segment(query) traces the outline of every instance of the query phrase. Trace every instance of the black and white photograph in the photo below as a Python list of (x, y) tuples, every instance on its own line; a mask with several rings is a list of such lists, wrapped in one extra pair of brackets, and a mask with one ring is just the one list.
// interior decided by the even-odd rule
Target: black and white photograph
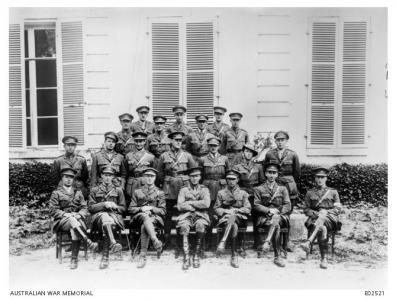
[(63, 296), (94, 297), (97, 290), (221, 290), (306, 290), (306, 298), (310, 298), (310, 290), (357, 290), (360, 297), (385, 297), (392, 283), (388, 275), (388, 55), (388, 7), (245, 7), (238, 7), (54, 7), (8, 7), (8, 237), (8, 296)]

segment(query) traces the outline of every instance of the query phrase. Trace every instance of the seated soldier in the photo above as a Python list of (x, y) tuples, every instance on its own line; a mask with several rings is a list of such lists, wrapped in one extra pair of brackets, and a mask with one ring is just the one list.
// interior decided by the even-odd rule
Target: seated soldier
[(216, 202), (214, 206), (215, 213), (218, 218), (217, 226), (225, 227), (223, 236), (217, 248), (217, 253), (220, 254), (224, 252), (227, 239), (229, 234), (231, 233), (231, 238), (232, 242), (231, 247), (231, 266), (235, 268), (239, 267), (238, 259), (236, 253), (236, 245), (238, 233), (238, 227), (246, 227), (246, 222), (251, 210), (251, 206), (248, 199), (248, 193), (240, 189), (238, 185), (238, 181), (240, 174), (235, 170), (229, 170), (226, 174), (227, 187), (218, 192)]
[(126, 205), (123, 191), (120, 187), (116, 187), (112, 182), (115, 174), (115, 169), (109, 166), (102, 169), (101, 172), (101, 183), (93, 188), (91, 190), (89, 198), (89, 210), (92, 215), (92, 228), (104, 233), (103, 250), (103, 254), (99, 268), (104, 269), (108, 267), (109, 263), (109, 250), (113, 253), (123, 250), (121, 244), (117, 243), (114, 237), (113, 230), (117, 228), (125, 229), (122, 215), (126, 209)]
[(177, 207), (180, 213), (177, 219), (177, 227), (183, 239), (183, 249), (184, 255), (183, 266), (183, 270), (187, 270), (190, 266), (189, 245), (188, 237), (191, 229), (195, 229), (196, 233), (196, 247), (193, 256), (193, 268), (200, 268), (200, 259), (202, 243), (206, 229), (209, 226), (210, 222), (208, 211), (210, 204), (210, 194), (208, 188), (199, 184), (201, 177), (202, 169), (199, 167), (189, 168), (187, 172), (189, 175), (190, 186), (183, 187), (178, 194)]
[(280, 249), (280, 229), (282, 228), (289, 227), (289, 216), (291, 209), (291, 205), (288, 192), (285, 186), (279, 186), (276, 181), (280, 167), (278, 163), (270, 163), (266, 166), (265, 175), (267, 179), (266, 182), (254, 189), (254, 209), (257, 214), (257, 227), (265, 229), (267, 236), (263, 244), (263, 238), (260, 233), (260, 244), (258, 248), (258, 257), (261, 258), (263, 251), (268, 251), (270, 242), (272, 242), (275, 257), (274, 262), (278, 267), (285, 267), (285, 264), (279, 255)]
[(329, 170), (323, 167), (320, 167), (313, 170), (313, 174), (315, 175), (315, 182), (316, 186), (308, 191), (305, 197), (304, 204), (304, 213), (309, 217), (305, 223), (309, 233), (311, 233), (306, 242), (301, 245), (304, 251), (309, 252), (310, 248), (316, 237), (318, 237), (318, 241), (321, 258), (320, 268), (327, 269), (328, 237), (328, 232), (337, 230), (341, 224), (338, 217), (341, 209), (341, 204), (337, 190), (330, 188), (326, 186)]
[(85, 221), (89, 217), (89, 213), (87, 209), (87, 205), (81, 192), (72, 186), (77, 170), (67, 167), (61, 170), (61, 183), (56, 190), (52, 192), (49, 202), (50, 214), (54, 219), (53, 230), (55, 233), (60, 232), (70, 232), (72, 241), (71, 252), (72, 250), (71, 257), (70, 269), (76, 269), (78, 261), (78, 254), (80, 246), (80, 241), (83, 240), (87, 243), (89, 249), (96, 251), (98, 247), (98, 244), (91, 241), (87, 236), (87, 229)]
[(131, 202), (127, 211), (132, 214), (131, 227), (139, 226), (141, 232), (140, 243), (141, 247), (137, 267), (142, 269), (146, 264), (146, 257), (150, 239), (153, 243), (153, 245), (157, 252), (157, 256), (159, 257), (162, 251), (162, 242), (158, 239), (155, 228), (164, 226), (164, 218), (166, 214), (166, 208), (165, 195), (160, 189), (155, 186), (155, 182), (158, 171), (153, 168), (149, 167), (143, 170), (144, 185), (134, 191), (132, 194)]

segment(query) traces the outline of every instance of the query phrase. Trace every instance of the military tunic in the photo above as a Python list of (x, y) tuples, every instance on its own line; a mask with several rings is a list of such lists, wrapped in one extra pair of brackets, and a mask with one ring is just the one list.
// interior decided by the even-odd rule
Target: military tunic
[(337, 190), (326, 186), (322, 190), (316, 187), (307, 191), (304, 201), (303, 207), (304, 211), (308, 218), (305, 224), (308, 227), (315, 223), (315, 222), (318, 217), (321, 210), (325, 210), (327, 212), (325, 224), (327, 228), (335, 229), (339, 220), (339, 216), (341, 205), (339, 197)]
[(65, 155), (60, 156), (54, 161), (53, 166), (54, 178), (54, 182), (60, 186), (62, 185), (61, 180), (61, 170), (69, 167), (75, 169), (77, 172), (72, 185), (83, 193), (83, 195), (88, 196), (88, 191), (87, 189), (89, 176), (87, 164), (86, 159), (82, 156), (76, 154), (69, 157)]
[(133, 193), (133, 191), (143, 185), (144, 185), (142, 174), (143, 170), (147, 167), (153, 167), (155, 157), (150, 153), (144, 149), (143, 150), (130, 152), (125, 157), (124, 163), (127, 169), (127, 181), (125, 190), (127, 195), (131, 197)]
[(195, 129), (194, 131), (187, 136), (186, 143), (186, 151), (190, 152), (193, 155), (197, 157), (201, 157), (208, 154), (209, 152), (208, 144), (207, 143), (207, 139), (215, 137), (215, 136), (205, 129), (203, 130)]
[(281, 227), (288, 226), (289, 222), (289, 216), (291, 212), (291, 203), (289, 197), (288, 192), (285, 186), (280, 186), (275, 182), (272, 188), (271, 188), (267, 180), (265, 183), (255, 188), (254, 189), (254, 205), (253, 210), (258, 214), (257, 221), (257, 226), (269, 226), (271, 223), (272, 217), (270, 213), (270, 208), (274, 208), (278, 210), (282, 220)]
[(177, 219), (177, 228), (184, 227), (190, 228), (193, 227), (200, 227), (201, 230), (196, 230), (203, 232), (205, 227), (210, 224), (210, 220), (208, 212), (208, 209), (210, 205), (210, 196), (208, 188), (202, 185), (197, 185), (196, 188), (190, 187), (183, 187), (180, 191), (178, 196), (177, 207), (180, 213)]
[(242, 152), (242, 149), (245, 144), (249, 143), (249, 136), (246, 130), (239, 128), (235, 129), (231, 127), (231, 128), (225, 131), (222, 142), (222, 147), (220, 151), (220, 153), (226, 153), (227, 157), (228, 157), (231, 164), (234, 164), (233, 160), (238, 153)]
[[(225, 132), (231, 128), (228, 124), (222, 122), (220, 123), (215, 122), (212, 124), (208, 125), (207, 130), (214, 135), (219, 138), (222, 142)], [(220, 153), (224, 155), (226, 154), (225, 149), (225, 148), (221, 143), (219, 150)]]
[(115, 175), (116, 177), (113, 182), (118, 186), (124, 188), (126, 175), (126, 168), (124, 162), (124, 156), (114, 151), (109, 152), (103, 149), (98, 152), (94, 154), (92, 161), (91, 172), (91, 188), (95, 186), (101, 182), (101, 170), (106, 166), (110, 166), (114, 168), (116, 173)]
[(274, 163), (279, 164), (280, 166), (279, 176), (277, 180), (288, 188), (290, 198), (298, 198), (298, 192), (296, 182), (300, 178), (301, 170), (299, 160), (297, 154), (293, 151), (289, 149), (285, 149), (279, 158), (279, 150), (276, 148), (268, 151), (266, 154), (263, 164)]
[[(126, 209), (126, 204), (124, 194), (121, 188), (117, 187), (112, 184), (108, 185), (102, 184), (99, 185), (92, 188), (89, 197), (88, 207), (89, 211), (92, 215), (92, 227), (101, 229), (103, 224), (103, 220), (109, 217), (113, 220), (115, 224), (124, 229), (124, 224), (122, 215)], [(106, 208), (104, 203), (107, 201), (114, 202), (117, 206), (116, 210), (112, 208), (110, 209)]]
[(250, 195), (248, 196), (253, 196), (253, 188), (261, 184), (265, 181), (263, 169), (260, 164), (256, 163), (252, 160), (248, 161), (244, 158), (242, 158), (241, 162), (232, 167), (241, 174), (238, 184), (244, 190)]
[[(131, 202), (127, 211), (132, 215), (131, 224), (141, 225), (145, 218), (148, 214), (151, 220), (156, 225), (164, 226), (164, 218), (166, 214), (166, 209), (165, 194), (159, 189), (154, 185), (150, 187), (145, 185), (137, 189), (132, 192)], [(144, 206), (154, 206), (150, 213), (144, 212), (140, 208)]]
[(209, 189), (211, 201), (214, 202), (216, 199), (218, 191), (226, 187), (226, 182), (225, 177), (226, 171), (230, 169), (229, 162), (227, 157), (218, 153), (214, 155), (210, 153), (200, 158), (199, 164), (203, 167), (203, 184)]
[(185, 134), (183, 138), (182, 145), (183, 149), (186, 149), (186, 145), (187, 137), (189, 134), (193, 132), (193, 128), (184, 123), (178, 123), (174, 122), (166, 128), (166, 133), (169, 134), (176, 131), (181, 132), (182, 132)]
[(225, 211), (227, 209), (236, 208), (236, 220), (237, 224), (245, 223), (249, 216), (251, 211), (251, 206), (248, 199), (248, 193), (240, 189), (238, 185), (232, 190), (228, 187), (223, 189), (218, 192), (216, 202), (214, 208), (215, 214), (219, 217), (218, 224), (219, 225), (226, 223), (230, 214)]
[(81, 192), (73, 187), (68, 191), (62, 186), (58, 186), (58, 188), (54, 191), (52, 193), (49, 201), (50, 215), (53, 219), (53, 223), (52, 228), (54, 232), (63, 231), (69, 231), (71, 228), (70, 217), (64, 217), (64, 213), (78, 213), (82, 218), (78, 220), (80, 224), (86, 228), (86, 223), (89, 217), (89, 213), (87, 209), (87, 204)]
[(162, 154), (163, 153), (170, 150), (170, 147), (171, 141), (167, 136), (167, 134), (164, 130), (160, 135), (157, 131), (153, 131), (155, 132), (148, 136), (147, 141), (147, 142), (149, 146), (153, 143), (158, 143), (158, 144), (160, 148), (159, 152)]
[(134, 141), (132, 137), (132, 131), (130, 130), (126, 131), (121, 131), (117, 133), (118, 141), (116, 144), (115, 149), (115, 151), (125, 156), (126, 154), (135, 149), (135, 145)]
[(149, 135), (153, 133), (155, 129), (155, 127), (154, 123), (151, 122), (146, 120), (147, 121), (143, 122), (140, 120), (139, 120), (132, 123), (131, 126), (132, 133), (139, 132), (143, 132)]

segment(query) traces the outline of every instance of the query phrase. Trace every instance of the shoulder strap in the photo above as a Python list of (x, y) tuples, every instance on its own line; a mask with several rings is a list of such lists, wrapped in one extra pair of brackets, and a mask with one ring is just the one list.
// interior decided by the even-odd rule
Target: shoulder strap
[(148, 155), (148, 154), (149, 153), (145, 152), (139, 161), (138, 161), (136, 166), (140, 166), (140, 165)]
[(270, 202), (272, 202), (277, 194), (279, 190), (279, 185), (278, 185), (276, 190), (272, 196), (270, 200)]
[(318, 205), (320, 205), (329, 193), (330, 191), (330, 189), (328, 189), (325, 193), (320, 199), (318, 203)]

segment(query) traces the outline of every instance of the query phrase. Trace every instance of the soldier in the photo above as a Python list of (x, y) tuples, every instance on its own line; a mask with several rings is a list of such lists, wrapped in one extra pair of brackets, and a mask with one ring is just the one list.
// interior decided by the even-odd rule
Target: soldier
[(159, 116), (154, 116), (153, 119), (155, 124), (155, 128), (153, 133), (149, 135), (147, 139), (149, 148), (149, 150), (155, 157), (159, 158), (159, 157), (162, 153), (170, 150), (170, 143), (171, 143), (167, 136), (168, 135), (165, 130), (166, 118), (167, 117)]
[(55, 233), (60, 232), (70, 232), (72, 241), (71, 252), (72, 250), (71, 257), (70, 269), (76, 269), (78, 264), (78, 254), (80, 247), (80, 241), (82, 240), (86, 242), (89, 249), (96, 251), (98, 247), (98, 244), (93, 242), (88, 238), (87, 233), (86, 219), (89, 217), (89, 213), (87, 209), (87, 204), (81, 192), (72, 186), (73, 181), (78, 172), (74, 168), (66, 167), (61, 170), (61, 181), (56, 190), (52, 192), (49, 202), (50, 214), (54, 221), (53, 224), (53, 230)]
[(87, 188), (89, 175), (86, 160), (83, 156), (76, 154), (75, 149), (78, 142), (78, 138), (71, 136), (66, 136), (62, 139), (63, 145), (64, 143), (65, 154), (60, 156), (54, 161), (53, 166), (54, 181), (55, 185), (62, 186), (61, 175), (61, 170), (68, 167), (75, 169), (77, 172), (73, 182), (73, 187), (82, 192), (85, 198), (88, 196), (88, 190)]
[(206, 229), (210, 223), (210, 219), (208, 213), (208, 209), (210, 205), (210, 196), (208, 188), (199, 184), (202, 170), (200, 167), (195, 167), (188, 170), (190, 185), (181, 189), (178, 196), (177, 207), (180, 213), (177, 219), (177, 227), (183, 240), (183, 248), (184, 256), (182, 269), (186, 270), (191, 266), (190, 258), (190, 254), (188, 237), (191, 229), (195, 229), (196, 233), (196, 245), (193, 257), (193, 268), (200, 268), (200, 262), (201, 248)]
[(155, 186), (155, 181), (158, 171), (153, 168), (149, 167), (144, 169), (143, 173), (145, 184), (139, 188), (133, 191), (131, 202), (127, 211), (132, 214), (131, 225), (134, 227), (139, 226), (141, 230), (141, 248), (137, 266), (139, 268), (144, 268), (146, 264), (146, 256), (150, 240), (150, 238), (157, 252), (157, 256), (159, 257), (162, 251), (162, 243), (158, 238), (155, 229), (157, 227), (163, 228), (164, 224), (164, 218), (166, 214), (166, 209), (165, 196), (163, 192)]
[(242, 117), (242, 113), (232, 113), (229, 114), (232, 125), (230, 129), (226, 130), (223, 137), (222, 146), (220, 153), (226, 153), (227, 156), (231, 165), (232, 166), (237, 163), (238, 159), (238, 154), (240, 157), (240, 152), (242, 152), (243, 145), (249, 143), (249, 137), (247, 131), (239, 127), (240, 121)]
[(132, 133), (137, 132), (144, 132), (148, 135), (153, 133), (154, 131), (154, 124), (151, 122), (146, 120), (150, 110), (151, 109), (147, 106), (141, 106), (136, 109), (139, 117), (139, 120), (135, 122), (132, 123), (131, 127)]
[(251, 206), (249, 202), (247, 193), (239, 188), (238, 184), (239, 172), (235, 170), (230, 170), (226, 173), (227, 187), (218, 192), (216, 202), (214, 206), (215, 213), (218, 218), (217, 226), (225, 227), (223, 236), (217, 248), (217, 253), (220, 254), (224, 252), (227, 239), (229, 234), (231, 233), (231, 266), (235, 268), (239, 268), (238, 258), (236, 252), (236, 242), (238, 234), (238, 227), (245, 227), (246, 225), (247, 219), (251, 211)]
[(117, 227), (123, 229), (125, 228), (122, 215), (126, 209), (126, 205), (123, 190), (113, 184), (113, 179), (117, 171), (112, 166), (105, 166), (101, 172), (101, 177), (102, 179), (101, 184), (91, 189), (88, 206), (89, 210), (92, 215), (92, 228), (104, 233), (103, 250), (102, 258), (99, 267), (101, 269), (107, 268), (109, 264), (109, 251), (113, 252), (118, 252), (122, 250), (122, 246), (115, 240), (113, 232)]
[(326, 186), (329, 170), (323, 167), (320, 167), (313, 170), (313, 174), (315, 175), (315, 187), (307, 192), (304, 201), (304, 213), (309, 217), (305, 223), (309, 233), (311, 233), (306, 242), (300, 246), (308, 253), (316, 237), (318, 237), (318, 241), (321, 257), (320, 268), (327, 269), (328, 237), (328, 231), (336, 231), (340, 229), (341, 225), (339, 221), (339, 214), (341, 210), (341, 204), (337, 190)]
[[(230, 126), (223, 122), (223, 119), (224, 115), (227, 111), (227, 109), (223, 107), (217, 106), (216, 106), (212, 109), (214, 109), (214, 116), (215, 118), (214, 123), (208, 126), (208, 131), (217, 137), (218, 137), (222, 142), (224, 134), (229, 128), (230, 130)], [(224, 146), (219, 148), (223, 151), (224, 150)], [(223, 155), (227, 154), (224, 152), (219, 152)]]
[(185, 149), (186, 144), (185, 146), (187, 136), (191, 133), (192, 133), (193, 129), (191, 127), (184, 123), (184, 117), (187, 111), (187, 110), (184, 106), (180, 105), (176, 105), (172, 110), (174, 114), (175, 118), (175, 122), (170, 125), (166, 130), (166, 133), (169, 134), (173, 132), (182, 132), (184, 133), (183, 142), (183, 149)]
[(127, 176), (126, 193), (129, 198), (132, 197), (133, 191), (143, 185), (143, 172), (145, 168), (149, 167), (153, 167), (154, 161), (154, 155), (145, 150), (144, 145), (146, 144), (147, 134), (143, 132), (133, 132), (132, 136), (135, 142), (135, 151), (130, 152), (125, 156), (124, 164), (127, 169)]
[(274, 260), (275, 265), (281, 267), (285, 267), (285, 264), (280, 256), (279, 256), (281, 248), (280, 229), (289, 227), (289, 217), (291, 210), (291, 204), (286, 187), (278, 185), (276, 182), (280, 166), (275, 163), (271, 163), (266, 166), (265, 175), (267, 179), (265, 183), (255, 188), (254, 189), (254, 203), (253, 210), (256, 211), (257, 216), (256, 221), (257, 227), (264, 228), (268, 235), (263, 243), (263, 237), (260, 237), (260, 245), (258, 249), (258, 257), (260, 258), (264, 252), (269, 250), (269, 243), (272, 242), (275, 257)]
[(172, 211), (177, 201), (178, 194), (181, 188), (188, 183), (188, 177), (180, 173), (196, 165), (194, 160), (191, 154), (181, 149), (184, 132), (172, 132), (167, 137), (173, 141), (171, 141), (171, 150), (161, 154), (158, 164), (158, 169), (166, 199), (166, 207), (167, 213), (165, 221), (165, 243), (168, 243), (170, 238)]
[(131, 123), (134, 117), (130, 114), (128, 113), (124, 113), (119, 116), (120, 123), (122, 127), (122, 130), (117, 133), (117, 136), (118, 140), (115, 146), (115, 151), (125, 156), (126, 154), (134, 149), (134, 142), (132, 136)]
[(190, 152), (194, 157), (199, 158), (209, 153), (207, 142), (207, 140), (210, 138), (215, 136), (209, 132), (206, 127), (207, 125), (208, 117), (204, 115), (199, 115), (195, 117), (198, 129), (193, 130), (193, 132), (189, 134), (186, 140), (186, 151)]
[(118, 141), (117, 135), (113, 132), (108, 132), (104, 134), (105, 139), (104, 144), (104, 148), (94, 154), (92, 159), (91, 174), (91, 189), (100, 183), (101, 175), (101, 170), (106, 166), (112, 166), (115, 170), (114, 184), (124, 189), (125, 187), (126, 169), (124, 163), (124, 156), (114, 151), (115, 145)]
[[(253, 144), (245, 144), (243, 147), (242, 155), (238, 164), (234, 165), (234, 169), (241, 173), (239, 183), (240, 188), (246, 191), (249, 195), (249, 201), (252, 207), (254, 203), (254, 187), (258, 186), (265, 181), (262, 165), (255, 162), (254, 158), (258, 153), (254, 148)], [(258, 243), (258, 234), (256, 224), (256, 213), (253, 209), (252, 214), (251, 212), (253, 224), (254, 248), (256, 248)], [(241, 256), (246, 257), (245, 249), (241, 249)], [(245, 233), (241, 233), (242, 237), (238, 240), (244, 240), (243, 234)]]

